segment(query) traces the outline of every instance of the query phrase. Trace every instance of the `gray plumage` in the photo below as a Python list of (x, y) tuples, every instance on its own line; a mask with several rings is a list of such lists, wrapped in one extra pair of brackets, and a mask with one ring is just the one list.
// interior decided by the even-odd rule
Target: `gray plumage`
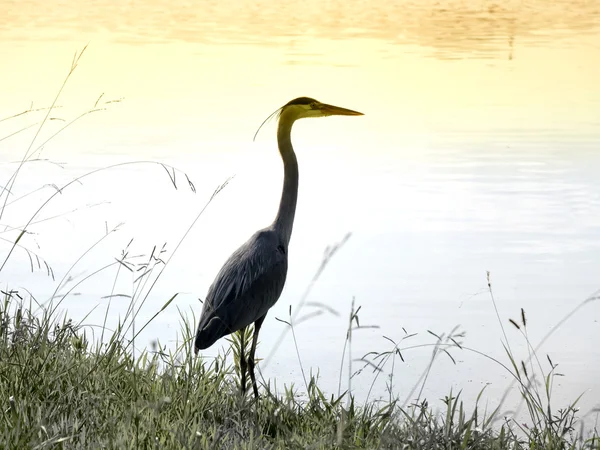
[(271, 225), (257, 232), (244, 244), (230, 256), (217, 275), (207, 294), (198, 326), (194, 344), (195, 352), (209, 347), (222, 337), (245, 328), (254, 322), (254, 331), (251, 348), (247, 361), (243, 351), (244, 344), (243, 339), (240, 361), (242, 392), (246, 390), (246, 368), (249, 372), (255, 397), (259, 397), (254, 372), (254, 356), (259, 332), (268, 311), (278, 300), (283, 290), (287, 274), (288, 264), (288, 249), (293, 227), (297, 200), (299, 174), (297, 160), (291, 142), (291, 131), (293, 123), (300, 118), (334, 115), (363, 115), (359, 112), (321, 103), (309, 97), (301, 97), (291, 101), (275, 112), (279, 117), (277, 134), (279, 150), (284, 164), (284, 180), (281, 198), (277, 216)]
[(244, 244), (231, 255), (218, 274), (208, 292), (203, 311), (198, 327), (198, 333), (196, 339), (196, 348), (205, 349), (211, 346), (220, 338), (248, 326), (267, 313), (277, 300), (282, 292), (286, 278), (288, 265), (286, 244), (280, 240), (276, 232), (270, 227), (256, 233)]

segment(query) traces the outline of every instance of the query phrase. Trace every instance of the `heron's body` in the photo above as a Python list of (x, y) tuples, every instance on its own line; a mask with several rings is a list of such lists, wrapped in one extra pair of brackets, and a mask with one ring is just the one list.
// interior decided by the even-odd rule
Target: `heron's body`
[(278, 299), (283, 289), (287, 273), (287, 244), (281, 241), (271, 226), (254, 234), (249, 240), (233, 253), (225, 263), (208, 292), (203, 313), (199, 324), (196, 345), (197, 349), (205, 349), (211, 346), (220, 338), (249, 325), (265, 315)]
[(311, 98), (302, 97), (291, 101), (279, 110), (279, 119), (277, 136), (279, 149), (284, 165), (284, 181), (281, 199), (277, 216), (271, 225), (257, 232), (244, 244), (230, 256), (217, 275), (207, 294), (195, 339), (195, 351), (210, 347), (220, 338), (254, 324), (254, 334), (251, 350), (247, 362), (242, 352), (240, 359), (242, 382), (242, 389), (245, 389), (246, 366), (248, 367), (253, 385), (254, 395), (259, 396), (254, 374), (254, 356), (259, 331), (268, 311), (278, 300), (284, 287), (288, 265), (288, 248), (292, 232), (297, 200), (299, 175), (297, 160), (291, 142), (291, 130), (294, 122), (300, 118), (333, 115), (363, 115), (358, 112), (321, 103)]

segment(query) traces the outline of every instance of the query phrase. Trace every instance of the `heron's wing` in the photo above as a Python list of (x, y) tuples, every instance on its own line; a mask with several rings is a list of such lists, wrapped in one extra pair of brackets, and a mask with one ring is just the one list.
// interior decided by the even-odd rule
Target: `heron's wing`
[(254, 235), (227, 260), (209, 290), (205, 302), (196, 337), (196, 347), (200, 349), (209, 347), (219, 338), (236, 331), (252, 323), (267, 313), (278, 299), (283, 289), (287, 272), (287, 259), (284, 246), (279, 244), (279, 239), (273, 231), (263, 229)]

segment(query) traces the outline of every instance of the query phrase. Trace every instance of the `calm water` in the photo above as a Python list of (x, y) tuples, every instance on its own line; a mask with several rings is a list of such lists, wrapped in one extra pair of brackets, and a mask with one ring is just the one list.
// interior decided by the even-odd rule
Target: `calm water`
[[(96, 2), (93, 8), (35, 1), (15, 2), (0, 0), (1, 118), (51, 103), (77, 50), (90, 44), (33, 149), (37, 161), (24, 167), (10, 200), (43, 186), (41, 190), (8, 206), (0, 223), (14, 227), (24, 224), (43, 199), (77, 175), (123, 161), (152, 160), (174, 165), (189, 176), (197, 191), (193, 194), (181, 172), (177, 176), (177, 191), (160, 165), (133, 165), (102, 172), (62, 192), (44, 209), (22, 243), (53, 267), (57, 282), (46, 276), (44, 269), (28, 273), (29, 257), (20, 249), (1, 273), (2, 285), (29, 288), (39, 301), (47, 300), (71, 265), (110, 228), (125, 223), (74, 266), (75, 282), (115, 259), (132, 238), (131, 254), (147, 253), (166, 242), (169, 256), (217, 185), (235, 175), (182, 242), (140, 312), (140, 324), (177, 291), (180, 297), (141, 335), (140, 348), (156, 339), (173, 348), (179, 334), (179, 310), (191, 319), (224, 259), (256, 229), (272, 221), (279, 198), (282, 174), (272, 122), (251, 142), (257, 127), (276, 107), (301, 94), (366, 113), (364, 117), (305, 121), (296, 124), (294, 138), (301, 173), (300, 198), (290, 254), (290, 270), (285, 292), (264, 325), (259, 353), (274, 356), (262, 364), (264, 376), (301, 387), (302, 377), (291, 334), (280, 337), (290, 305), (294, 311), (322, 258), (324, 249), (352, 233), (313, 288), (307, 301), (325, 304), (339, 314), (325, 313), (297, 325), (296, 336), (304, 370), (318, 371), (326, 391), (336, 393), (347, 320), (353, 297), (360, 310), (361, 324), (379, 327), (354, 331), (351, 357), (392, 349), (387, 337), (400, 341), (406, 331), (418, 335), (405, 341), (404, 362), (396, 361), (393, 391), (403, 399), (417, 398), (411, 390), (429, 362), (435, 337), (460, 325), (463, 344), (508, 363), (501, 345), (502, 336), (487, 289), (486, 271), (490, 271), (498, 309), (517, 358), (528, 357), (524, 339), (507, 321), (527, 311), (529, 338), (534, 346), (570, 311), (600, 288), (600, 151), (600, 2), (397, 1), (378, 6), (361, 2), (303, 2), (301, 6), (255, 2), (189, 2), (179, 6), (158, 0), (118, 7), (112, 2)], [(545, 341), (540, 351), (559, 365), (553, 401), (560, 406), (586, 392), (580, 404), (583, 414), (600, 405), (599, 301), (590, 302)], [(492, 409), (509, 385), (511, 377), (496, 364), (469, 351), (451, 350), (457, 364), (444, 356), (435, 363), (423, 393), (433, 404), (453, 387), (471, 400), (488, 384), (486, 402)], [(100, 324), (111, 292), (132, 294), (135, 275), (123, 274), (112, 292), (115, 266), (78, 286), (62, 305), (77, 319), (96, 307), (85, 323)], [(9, 178), (36, 132), (34, 127), (1, 141), (1, 180)], [(0, 122), (1, 137), (43, 120), (44, 110)], [(352, 389), (364, 399), (375, 376), (368, 369), (352, 380)], [(126, 310), (125, 301), (116, 298), (111, 305), (112, 325)], [(44, 142), (72, 120), (96, 106), (106, 109), (84, 116), (43, 146)], [(371, 396), (384, 396), (389, 365), (376, 383)], [(2, 239), (15, 239), (16, 233), (4, 230)], [(515, 408), (517, 396), (511, 396), (505, 408)], [(204, 353), (210, 357), (219, 351), (218, 345)], [(347, 387), (346, 364), (341, 387)]]

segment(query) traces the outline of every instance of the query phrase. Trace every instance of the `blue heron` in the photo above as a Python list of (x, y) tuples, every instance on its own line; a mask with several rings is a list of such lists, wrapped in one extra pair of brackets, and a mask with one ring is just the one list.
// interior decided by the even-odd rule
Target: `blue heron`
[[(246, 388), (246, 372), (249, 372), (255, 398), (259, 396), (254, 372), (256, 347), (259, 332), (269, 310), (278, 300), (284, 287), (288, 266), (288, 247), (292, 232), (297, 200), (299, 174), (297, 159), (291, 143), (291, 129), (297, 119), (335, 115), (358, 116), (360, 112), (325, 104), (308, 97), (300, 97), (291, 101), (273, 113), (279, 115), (277, 134), (279, 151), (284, 164), (284, 178), (282, 194), (278, 212), (272, 224), (258, 231), (229, 257), (217, 275), (207, 294), (198, 326), (194, 346), (195, 355), (199, 351), (210, 347), (220, 338), (240, 330), (242, 338), (239, 361), (240, 367), (242, 393)], [(251, 347), (247, 360), (244, 354), (245, 328), (254, 323), (254, 330)]]

